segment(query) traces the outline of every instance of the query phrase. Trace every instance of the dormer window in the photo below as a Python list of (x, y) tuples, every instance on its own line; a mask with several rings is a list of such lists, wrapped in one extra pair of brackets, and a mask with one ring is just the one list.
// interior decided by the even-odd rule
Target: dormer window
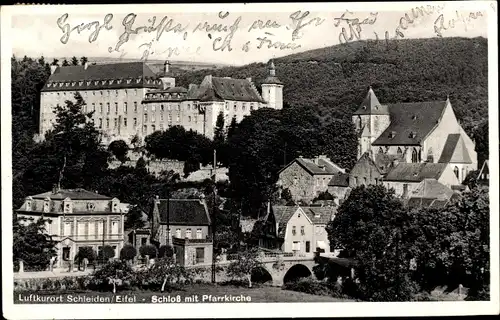
[(25, 204), (26, 211), (31, 211), (32, 209), (32, 200), (29, 196), (26, 200), (26, 206)]
[(416, 132), (411, 132), (409, 136), (411, 138), (415, 138), (416, 136)]
[(393, 139), (395, 137), (396, 133), (395, 131), (391, 131), (389, 135), (389, 138)]
[(46, 213), (50, 212), (50, 199), (45, 199), (44, 201), (43, 212)]
[(71, 213), (73, 212), (72, 207), (72, 202), (70, 198), (67, 198), (63, 200), (63, 212), (66, 213)]
[(87, 202), (87, 207), (88, 211), (94, 211), (95, 209), (95, 203), (91, 202), (89, 202), (88, 204)]
[(119, 200), (115, 198), (111, 200), (111, 211), (117, 213), (115, 212), (119, 212)]

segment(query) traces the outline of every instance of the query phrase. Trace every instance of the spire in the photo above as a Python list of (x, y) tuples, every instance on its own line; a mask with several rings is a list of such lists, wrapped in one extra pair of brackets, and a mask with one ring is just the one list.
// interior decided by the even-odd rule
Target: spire
[(272, 59), (269, 67), (269, 75), (273, 77), (275, 76), (275, 66), (273, 61)]
[(365, 114), (366, 115), (370, 114), (389, 115), (389, 112), (387, 106), (383, 105), (381, 105), (373, 90), (371, 86), (369, 86), (369, 89), (367, 94), (365, 98), (358, 109), (354, 114), (361, 115)]

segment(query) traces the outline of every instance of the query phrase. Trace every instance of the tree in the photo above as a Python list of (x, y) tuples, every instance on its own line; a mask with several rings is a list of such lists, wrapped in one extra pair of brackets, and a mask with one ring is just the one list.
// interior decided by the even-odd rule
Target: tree
[(217, 152), (217, 160), (222, 163), (226, 163), (226, 134), (224, 129), (224, 125), (225, 121), (223, 112), (221, 111), (218, 115), (216, 121), (214, 132), (214, 136), (213, 140), (214, 148)]
[(59, 60), (55, 58), (54, 58), (52, 63), (51, 64), (51, 65), (55, 65), (58, 66), (59, 62)]
[(127, 244), (120, 250), (120, 258), (124, 260), (133, 260), (137, 255), (137, 250), (133, 245)]
[(229, 126), (227, 130), (227, 139), (229, 139), (235, 132), (237, 127), (237, 123), (236, 116), (232, 116), (234, 117), (232, 118)]
[(172, 246), (168, 245), (163, 245), (159, 247), (158, 254), (158, 258), (172, 258), (174, 254), (174, 250)]
[(411, 278), (410, 262), (411, 258), (411, 243), (404, 242), (411, 220), (401, 201), (395, 197), (393, 189), (387, 190), (381, 185), (366, 186), (354, 188), (348, 197), (338, 209), (335, 219), (328, 224), (326, 229), (330, 243), (336, 248), (343, 249), (347, 258), (353, 259), (357, 264), (356, 271), (359, 289), (363, 296), (358, 298), (373, 301), (409, 301), (418, 288), (416, 284)]
[(63, 68), (64, 67), (68, 67), (69, 65), (69, 64), (68, 60), (64, 59), (62, 63)]
[(282, 191), (281, 195), (281, 199), (285, 200), (285, 205), (289, 206), (291, 205), (295, 205), (295, 201), (294, 201), (290, 191), (288, 188), (286, 188)]
[(245, 277), (248, 281), (248, 287), (251, 288), (252, 286), (251, 276), (252, 272), (255, 268), (261, 267), (262, 264), (258, 258), (258, 251), (255, 247), (242, 252), (239, 252), (237, 258), (228, 265), (227, 272), (228, 276), (240, 279)]
[[(126, 217), (124, 225), (126, 231), (127, 230), (131, 230), (140, 229), (144, 227), (145, 226), (145, 222), (143, 218), (143, 211), (136, 205), (131, 205), (131, 206), (130, 210), (126, 213)], [(130, 200), (135, 201), (132, 197)]]
[(158, 252), (157, 248), (153, 245), (144, 245), (139, 248), (139, 251), (142, 257), (149, 256), (149, 258), (156, 258)]
[(91, 282), (96, 289), (107, 289), (111, 287), (112, 292), (116, 293), (117, 289), (120, 288), (126, 287), (127, 285), (133, 277), (134, 271), (130, 265), (124, 261), (118, 260), (108, 262), (99, 269), (92, 274)]
[(333, 194), (332, 196), (328, 191), (323, 191), (325, 192), (320, 192), (317, 197), (312, 201), (314, 202), (316, 200), (334, 200)]
[(129, 149), (128, 145), (127, 144), (124, 140), (116, 140), (112, 142), (111, 142), (109, 146), (108, 147), (108, 151), (112, 154), (122, 163), (126, 162), (128, 160), (127, 156)]
[(77, 57), (73, 56), (71, 60), (71, 64), (74, 66), (77, 66), (79, 63), (79, 61)]
[(104, 245), (99, 252), (98, 257), (101, 260), (106, 262), (110, 259), (114, 257), (115, 257), (115, 250), (112, 246), (108, 245)]
[(489, 124), (487, 116), (473, 131), (473, 135), (472, 136), (475, 142), (475, 151), (477, 152), (478, 162), (478, 167), (480, 168), (485, 160), (489, 159)]
[(53, 240), (51, 236), (47, 234), (45, 225), (46, 227), (47, 219), (40, 218), (34, 221), (26, 218), (17, 218), (14, 214), (13, 229), (13, 252), (14, 266), (18, 266), (21, 260), (24, 262), (25, 270), (30, 271), (43, 271), (49, 266), (50, 260), (52, 257), (56, 256), (56, 250), (55, 246), (57, 242)]
[(87, 246), (83, 247), (79, 247), (79, 249), (77, 255), (76, 254), (75, 260), (79, 261), (83, 261), (83, 259), (87, 259), (89, 261), (94, 261), (96, 258), (96, 254), (95, 250), (91, 247)]
[(88, 58), (84, 56), (83, 55), (80, 59), (81, 64), (82, 66), (86, 64), (88, 62)]

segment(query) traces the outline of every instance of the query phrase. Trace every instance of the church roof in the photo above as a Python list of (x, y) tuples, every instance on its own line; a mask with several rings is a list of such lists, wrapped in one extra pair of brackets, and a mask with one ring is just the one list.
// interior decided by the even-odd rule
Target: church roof
[(210, 75), (205, 77), (197, 91), (196, 98), (202, 101), (222, 101), (227, 100), (253, 102), (265, 102), (251, 82), (246, 79), (239, 79), (216, 77)]
[(436, 126), (439, 122), (444, 111), (449, 101), (432, 101), (430, 102), (398, 103), (388, 105), (390, 113), (391, 122), (387, 129), (371, 144), (373, 145), (419, 145), (422, 141)]
[(387, 105), (381, 105), (379, 101), (371, 87), (370, 87), (368, 92), (365, 98), (356, 112), (353, 113), (356, 115), (389, 115), (389, 111)]
[[(87, 89), (87, 90), (104, 89), (139, 88), (147, 87), (150, 88), (157, 88), (161, 85), (161, 81), (157, 77), (153, 71), (143, 62), (124, 62), (122, 63), (94, 64), (88, 64), (86, 69), (83, 65), (58, 67), (50, 76), (42, 91), (60, 91), (69, 90), (73, 91)], [(108, 80), (115, 80), (111, 82)]]
[(390, 181), (413, 182), (420, 182), (426, 179), (432, 179), (439, 180), (442, 174), (447, 167), (447, 163), (400, 163), (389, 171), (383, 181)]
[(473, 163), (471, 159), (464, 141), (460, 134), (449, 134), (438, 162), (441, 163), (469, 163), (467, 164)]

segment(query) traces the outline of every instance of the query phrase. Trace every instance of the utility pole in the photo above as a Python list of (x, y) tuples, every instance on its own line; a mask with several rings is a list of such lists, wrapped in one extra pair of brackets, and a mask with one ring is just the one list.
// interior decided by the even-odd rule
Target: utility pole
[(107, 219), (108, 218), (104, 217), (103, 222), (103, 240), (101, 253), (102, 255), (102, 261), (104, 265), (105, 260), (104, 253), (105, 239), (106, 229), (106, 225)]
[(167, 189), (167, 244), (170, 246), (172, 242), (171, 240), (170, 221), (170, 189)]
[(217, 166), (216, 157), (216, 149), (214, 149), (213, 170), (213, 176), (212, 174), (213, 182), (213, 191), (212, 212), (212, 270), (211, 279), (212, 283), (216, 283), (216, 272), (215, 263), (216, 259), (215, 254), (215, 231), (216, 225), (215, 221), (216, 199), (216, 164)]

